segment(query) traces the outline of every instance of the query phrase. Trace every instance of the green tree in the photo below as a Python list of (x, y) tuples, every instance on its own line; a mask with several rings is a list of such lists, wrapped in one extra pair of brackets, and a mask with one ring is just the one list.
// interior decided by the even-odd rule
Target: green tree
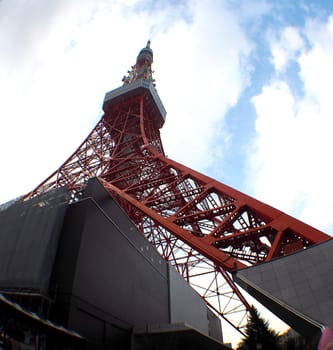
[(248, 320), (247, 324), (245, 328), (245, 336), (242, 341), (238, 346), (238, 350), (280, 350), (279, 341), (279, 336), (275, 331), (270, 328), (268, 321), (264, 320), (256, 308), (253, 305), (249, 312)]

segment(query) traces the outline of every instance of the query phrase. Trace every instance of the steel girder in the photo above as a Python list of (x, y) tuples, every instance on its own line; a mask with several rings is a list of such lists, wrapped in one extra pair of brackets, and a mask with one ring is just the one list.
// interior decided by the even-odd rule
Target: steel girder
[(233, 270), (271, 260), (329, 239), (329, 236), (280, 211), (194, 170), (172, 160), (165, 156), (149, 93), (147, 90), (138, 95), (105, 107), (105, 114), (85, 140), (65, 163), (25, 198), (29, 198), (56, 187), (67, 186), (73, 192), (73, 200), (77, 199), (89, 178), (97, 176), (106, 189), (120, 204), (148, 240), (168, 262), (175, 266), (179, 272), (199, 293), (211, 308), (236, 329), (241, 332), (246, 322), (246, 312), (250, 307), (229, 275)]

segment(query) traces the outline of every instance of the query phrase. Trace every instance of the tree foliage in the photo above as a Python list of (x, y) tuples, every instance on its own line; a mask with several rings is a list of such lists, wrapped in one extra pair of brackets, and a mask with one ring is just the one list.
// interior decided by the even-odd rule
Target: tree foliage
[(256, 308), (253, 305), (250, 311), (247, 324), (244, 331), (245, 335), (242, 341), (238, 346), (237, 350), (315, 350), (315, 347), (312, 345), (304, 338), (291, 329), (286, 333), (284, 335), (280, 336), (273, 330), (269, 327), (269, 322), (263, 319)]
[(270, 328), (268, 321), (261, 318), (260, 314), (256, 308), (253, 305), (249, 312), (248, 322), (245, 328), (245, 336), (242, 341), (239, 345), (238, 350), (280, 350), (279, 341), (279, 336), (275, 331)]

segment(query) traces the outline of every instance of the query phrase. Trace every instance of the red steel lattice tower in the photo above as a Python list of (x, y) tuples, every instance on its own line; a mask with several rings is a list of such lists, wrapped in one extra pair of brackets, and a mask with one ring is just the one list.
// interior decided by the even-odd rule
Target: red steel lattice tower
[(210, 307), (237, 330), (241, 331), (246, 321), (246, 312), (249, 306), (230, 276), (232, 270), (271, 260), (331, 238), (318, 230), (305, 224), (286, 214), (198, 172), (166, 157), (164, 153), (159, 130), (164, 124), (166, 112), (155, 88), (151, 67), (153, 60), (153, 54), (149, 43), (141, 50), (133, 67), (123, 79), (123, 86), (106, 94), (103, 106), (104, 114), (93, 130), (68, 160), (48, 178), (26, 196), (27, 199), (54, 188), (66, 186), (72, 191), (73, 201), (78, 198), (89, 178), (98, 177), (101, 183), (120, 204), (147, 239), (179, 272), (199, 293)]

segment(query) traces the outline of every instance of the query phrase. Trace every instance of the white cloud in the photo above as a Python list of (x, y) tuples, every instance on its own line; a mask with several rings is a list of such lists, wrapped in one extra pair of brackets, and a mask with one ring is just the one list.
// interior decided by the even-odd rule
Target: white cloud
[[(167, 122), (162, 132), (165, 148), (169, 156), (199, 170), (203, 171), (211, 165), (217, 155), (214, 150), (219, 142), (215, 134), (224, 122), (223, 117), (229, 107), (237, 103), (240, 94), (248, 82), (247, 66), (242, 66), (242, 57), (248, 57), (251, 51), (251, 45), (241, 27), (235, 14), (225, 7), (222, 2), (215, 2), (213, 7), (211, 2), (197, 2), (193, 10), (193, 23), (181, 23), (160, 40), (169, 52), (163, 52), (163, 48), (157, 47), (156, 68), (157, 85), (168, 112)], [(169, 65), (170, 69), (164, 69)]]
[(106, 2), (82, 1), (46, 2), (33, 0), (10, 6), (10, 2), (2, 2), (3, 17), (0, 23), (0, 43), (7, 55), (3, 55), (0, 67), (1, 120), (0, 125), (1, 134), (0, 143), (2, 165), (0, 202), (29, 191), (58, 167), (81, 143), (101, 115), (101, 106), (104, 95), (108, 90), (121, 85), (121, 77), (134, 62), (139, 49), (145, 45), (150, 28), (145, 16), (136, 17), (127, 6), (116, 1)]
[(270, 41), (271, 41), (272, 60), (276, 70), (279, 71), (283, 71), (291, 60), (293, 60), (298, 56), (299, 52), (303, 49), (305, 44), (302, 38), (298, 29), (294, 27), (288, 26), (283, 29), (284, 30), (280, 33), (280, 37), (277, 38), (276, 35), (271, 35)]
[[(251, 172), (255, 186), (255, 194), (260, 198), (269, 202), (278, 207), (284, 207), (285, 210), (291, 210), (292, 202), (295, 197), (295, 191), (294, 184), (290, 180), (290, 171), (294, 168), (295, 157), (289, 153), (293, 151), (293, 147), (290, 151), (290, 145), (294, 137), (294, 100), (289, 88), (284, 82), (276, 82), (264, 88), (261, 94), (253, 98), (253, 102), (257, 112), (256, 130), (258, 135), (254, 147), (251, 162)], [(280, 186), (284, 186), (282, 191)]]
[(331, 214), (333, 207), (331, 199), (333, 194), (333, 188), (331, 180), (333, 176), (333, 168), (330, 160), (333, 147), (333, 103), (330, 91), (330, 83), (333, 77), (333, 69), (331, 63), (333, 59), (333, 42), (332, 17), (325, 23), (309, 23), (304, 32), (310, 46), (309, 50), (303, 52), (297, 59), (300, 69), (300, 78), (303, 83), (304, 97), (296, 98), (285, 81), (275, 81), (263, 88), (262, 93), (252, 99), (257, 112), (256, 130), (257, 134), (250, 163), (250, 171), (253, 175), (254, 195), (267, 202), (283, 210), (320, 229), (332, 231), (333, 227), (333, 218)]
[[(179, 2), (178, 7), (162, 1), (160, 8), (152, 3), (132, 0), (127, 2), (102, 0), (98, 1), (54, 1), (28, 0), (12, 4), (8, 1), (1, 2), (0, 37), (0, 48), (3, 53), (0, 68), (1, 118), (0, 122), (2, 163), (1, 186), (0, 202), (29, 191), (59, 166), (80, 144), (101, 115), (100, 109), (105, 92), (121, 85), (121, 78), (135, 61), (137, 53), (151, 36), (155, 57), (154, 67), (158, 90), (168, 112), (167, 122), (162, 132), (166, 152), (169, 156), (200, 170), (206, 169), (214, 161), (214, 135), (221, 132), (215, 125), (223, 125), (223, 116), (229, 106), (235, 104), (248, 79), (248, 73), (241, 63), (242, 58), (247, 57), (251, 51), (251, 46), (238, 22), (237, 16), (220, 1), (196, 2)], [(223, 154), (219, 148), (215, 154)]]

